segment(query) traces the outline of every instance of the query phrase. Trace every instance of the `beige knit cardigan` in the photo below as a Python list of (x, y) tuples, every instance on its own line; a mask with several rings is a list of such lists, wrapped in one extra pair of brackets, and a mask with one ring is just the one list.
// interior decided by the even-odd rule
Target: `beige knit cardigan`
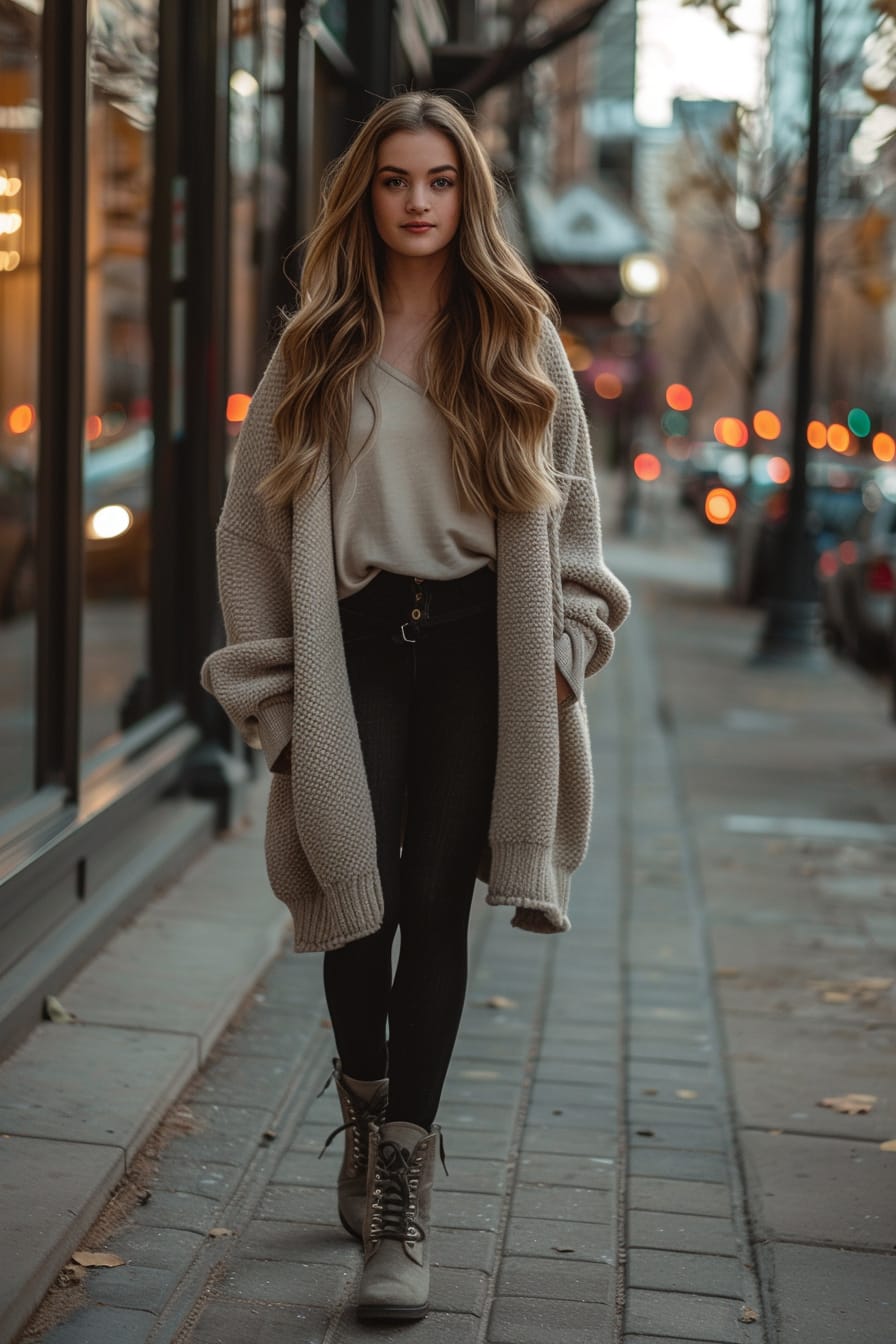
[[(329, 474), (321, 465), (313, 490), (287, 507), (274, 509), (259, 500), (255, 487), (279, 459), (272, 417), (284, 394), (285, 368), (278, 346), (251, 403), (238, 440), (233, 470), (217, 531), (218, 577), (227, 641), (201, 668), (202, 685), (219, 701), (248, 744), (261, 750), (272, 767), (291, 740), (291, 773), (272, 773), (265, 844), (269, 881), (293, 915), (296, 951), (325, 951), (372, 933), (382, 924), (383, 908), (374, 819), (347, 672), (337, 603)], [(499, 512), (496, 521), (497, 625), (499, 676), (498, 751), (487, 844), (477, 874), (488, 886), (487, 903), (516, 907), (512, 923), (518, 928), (545, 933), (567, 931), (570, 876), (586, 856), (594, 790), (583, 682), (611, 657), (615, 630), (629, 611), (629, 595), (603, 563), (599, 511), (587, 425), (577, 385), (555, 327), (545, 318), (539, 361), (559, 394), (549, 431), (554, 463), (571, 478), (562, 480), (563, 504), (520, 513)], [(554, 668), (558, 667), (576, 694), (558, 707)]]

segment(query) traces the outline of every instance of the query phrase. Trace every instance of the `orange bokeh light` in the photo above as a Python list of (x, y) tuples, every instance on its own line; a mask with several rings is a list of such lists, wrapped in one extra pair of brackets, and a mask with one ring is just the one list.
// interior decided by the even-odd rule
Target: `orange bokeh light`
[(827, 431), (827, 441), (830, 447), (835, 451), (841, 453), (845, 452), (849, 446), (850, 437), (848, 428), (841, 424), (835, 423), (830, 425)]
[(7, 421), (9, 430), (15, 434), (25, 433), (35, 424), (35, 408), (29, 404), (21, 404), (12, 408), (8, 414)]
[(681, 412), (685, 412), (691, 409), (693, 405), (693, 395), (687, 386), (675, 383), (668, 386), (666, 392), (666, 401), (671, 409)]
[(240, 423), (245, 418), (251, 399), (249, 395), (236, 393), (228, 396), (226, 408), (226, 420), (232, 423)]
[(807, 427), (807, 440), (810, 446), (816, 449), (823, 449), (827, 444), (827, 428), (823, 423), (817, 420), (811, 420)]
[(776, 414), (768, 410), (760, 410), (755, 413), (753, 420), (753, 427), (757, 436), (765, 440), (773, 440), (779, 437), (781, 432), (781, 421)]
[(87, 417), (85, 428), (85, 435), (88, 441), (92, 442), (99, 438), (103, 431), (103, 423), (100, 416), (94, 414)]
[(605, 399), (617, 399), (621, 394), (623, 389), (621, 380), (616, 374), (609, 372), (601, 372), (594, 378), (594, 388), (597, 395)]
[(635, 458), (633, 464), (633, 470), (638, 479), (647, 482), (654, 481), (660, 477), (662, 469), (659, 459), (653, 453), (641, 452)]
[(704, 507), (706, 517), (712, 524), (723, 525), (730, 521), (736, 511), (737, 503), (735, 496), (729, 489), (718, 487), (709, 491), (706, 496)]
[(881, 431), (875, 435), (872, 442), (872, 450), (876, 458), (883, 462), (891, 462), (896, 456), (896, 440), (890, 435)]
[(791, 473), (791, 468), (789, 463), (784, 457), (776, 456), (769, 459), (767, 465), (767, 469), (770, 479), (776, 484), (784, 484), (790, 479)]
[(732, 448), (739, 448), (745, 446), (748, 441), (749, 435), (747, 427), (744, 422), (734, 417), (722, 417), (715, 422), (714, 429), (714, 435), (718, 441)]

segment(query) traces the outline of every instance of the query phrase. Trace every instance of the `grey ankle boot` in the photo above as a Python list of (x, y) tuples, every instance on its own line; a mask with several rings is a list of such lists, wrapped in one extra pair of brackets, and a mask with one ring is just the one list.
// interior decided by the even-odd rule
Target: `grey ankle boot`
[(441, 1135), (437, 1126), (430, 1133), (411, 1123), (389, 1122), (371, 1130), (366, 1213), (364, 1225), (364, 1267), (359, 1289), (357, 1316), (360, 1321), (387, 1320), (417, 1320), (424, 1317), (429, 1309), (430, 1251), (429, 1243), (431, 1200), (437, 1150), (441, 1151)]
[(334, 1067), (331, 1077), (335, 1082), (344, 1123), (328, 1137), (320, 1156), (340, 1132), (345, 1137), (343, 1158), (337, 1183), (339, 1217), (344, 1229), (357, 1239), (362, 1239), (367, 1193), (367, 1179), (370, 1125), (380, 1125), (385, 1117), (388, 1098), (388, 1079), (372, 1081), (355, 1080), (344, 1074), (338, 1058), (333, 1061)]

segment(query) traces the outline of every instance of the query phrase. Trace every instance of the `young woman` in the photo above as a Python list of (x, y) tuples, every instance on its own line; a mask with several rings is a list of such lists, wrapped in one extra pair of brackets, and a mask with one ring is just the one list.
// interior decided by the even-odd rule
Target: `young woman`
[[(546, 297), (502, 234), (497, 194), (487, 160), (463, 115), (444, 97), (408, 92), (380, 104), (330, 171), (318, 221), (308, 241), (299, 300), (245, 417), (217, 535), (219, 580), (228, 643), (203, 666), (203, 682), (273, 771), (265, 850), (272, 888), (293, 912), (296, 951), (323, 950), (325, 990), (338, 1053), (334, 1070), (344, 1120), (345, 1151), (337, 1189), (340, 1221), (365, 1247), (358, 1313), (362, 1319), (420, 1319), (428, 1308), (430, 1198), (440, 1132), (434, 1121), (465, 1000), (468, 915), (476, 876), (488, 884), (488, 903), (515, 907), (514, 926), (541, 934), (566, 930), (569, 880), (588, 848), (593, 779), (582, 683), (608, 660), (629, 596), (604, 565), (590, 446), (582, 403)], [(400, 929), (400, 952), (393, 977), (391, 948)]]

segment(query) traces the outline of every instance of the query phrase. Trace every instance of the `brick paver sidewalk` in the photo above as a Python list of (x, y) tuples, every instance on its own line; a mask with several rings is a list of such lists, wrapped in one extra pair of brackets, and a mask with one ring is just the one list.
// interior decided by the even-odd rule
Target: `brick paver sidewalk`
[[(437, 1173), (433, 1238), (433, 1312), (413, 1327), (360, 1327), (352, 1312), (361, 1256), (334, 1217), (339, 1141), (319, 1160), (324, 1137), (340, 1122), (333, 1087), (318, 1098), (332, 1055), (317, 958), (282, 955), (171, 1116), (147, 1202), (137, 1205), (118, 1229), (90, 1246), (118, 1251), (126, 1264), (89, 1270), (78, 1310), (42, 1337), (50, 1344), (348, 1344), (368, 1338), (438, 1344), (772, 1344), (886, 1344), (889, 1315), (882, 1293), (892, 1219), (875, 1141), (857, 1151), (852, 1136), (875, 1138), (874, 1122), (809, 1110), (822, 1086), (827, 1018), (812, 1042), (804, 1033), (799, 1069), (814, 1068), (807, 1110), (780, 1111), (792, 1063), (777, 1062), (763, 1085), (752, 1062), (786, 1023), (776, 1007), (743, 1000), (752, 980), (732, 981), (734, 1026), (713, 988), (713, 951), (724, 955), (723, 976), (740, 976), (761, 937), (779, 938), (812, 917), (812, 870), (796, 864), (786, 875), (789, 906), (778, 900), (775, 846), (726, 837), (723, 817), (743, 804), (744, 771), (723, 768), (733, 713), (754, 727), (736, 741), (749, 744), (770, 696), (786, 693), (743, 673), (743, 621), (700, 597), (689, 605), (686, 586), (668, 606), (646, 585), (611, 666), (588, 686), (597, 796), (590, 854), (573, 885), (571, 934), (554, 939), (511, 930), (508, 912), (475, 907), (468, 1003), (441, 1111), (449, 1174)], [(818, 1192), (828, 1192), (818, 1162), (840, 1162), (813, 1129), (836, 1137), (865, 1204), (865, 1221), (849, 1198), (824, 1214)], [(773, 798), (782, 760), (767, 746), (750, 757), (750, 787), (759, 801)], [(825, 690), (800, 689), (809, 751), (825, 732)], [(782, 1141), (791, 1169), (745, 1165), (742, 1156)], [(877, 733), (872, 707), (850, 727), (856, 752)], [(854, 903), (874, 886), (868, 868), (840, 889)], [(737, 666), (737, 709), (727, 707), (721, 681)], [(806, 1206), (796, 1199), (803, 1156), (813, 1174)], [(799, 1294), (801, 1265), (824, 1311)], [(792, 936), (793, 958), (810, 958), (809, 942)], [(881, 974), (868, 946), (861, 954), (867, 974)], [(885, 1092), (857, 1071), (855, 1090)], [(775, 1224), (775, 1181), (788, 1191)], [(879, 943), (891, 927), (875, 906)], [(827, 913), (830, 948), (837, 948), (835, 915)], [(852, 949), (856, 935), (840, 930), (841, 948)], [(875, 1047), (885, 1036), (856, 1026)], [(691, 711), (706, 701), (707, 723)]]

